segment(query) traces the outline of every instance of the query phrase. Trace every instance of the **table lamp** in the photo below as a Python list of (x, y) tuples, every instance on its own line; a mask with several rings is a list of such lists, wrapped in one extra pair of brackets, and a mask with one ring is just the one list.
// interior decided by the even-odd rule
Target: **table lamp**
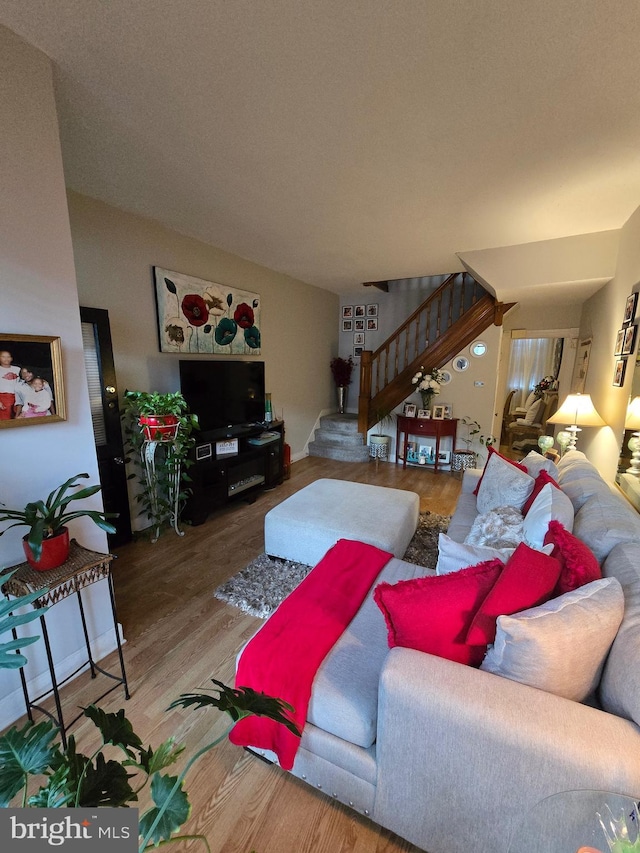
[(577, 440), (577, 432), (581, 431), (581, 427), (588, 426), (606, 426), (605, 422), (597, 412), (592, 402), (589, 394), (578, 394), (569, 394), (564, 402), (552, 417), (548, 418), (547, 423), (566, 425), (566, 430), (572, 434), (567, 450), (575, 449)]
[(628, 406), (625, 423), (625, 429), (635, 430), (629, 440), (627, 446), (632, 452), (630, 467), (625, 472), (640, 477), (640, 396), (636, 396)]

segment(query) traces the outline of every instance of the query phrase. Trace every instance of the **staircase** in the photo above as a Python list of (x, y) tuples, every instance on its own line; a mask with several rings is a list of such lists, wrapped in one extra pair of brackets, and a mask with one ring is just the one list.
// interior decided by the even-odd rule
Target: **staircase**
[(365, 442), (363, 434), (358, 431), (358, 417), (354, 414), (334, 414), (320, 418), (320, 428), (315, 431), (315, 439), (309, 443), (309, 455), (347, 462), (363, 462), (369, 460), (369, 449)]

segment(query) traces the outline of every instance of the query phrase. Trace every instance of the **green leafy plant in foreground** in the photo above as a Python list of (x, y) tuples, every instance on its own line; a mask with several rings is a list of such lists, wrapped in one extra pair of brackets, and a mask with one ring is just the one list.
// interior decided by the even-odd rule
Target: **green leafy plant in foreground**
[[(221, 735), (194, 754), (177, 776), (162, 772), (175, 763), (185, 749), (171, 737), (154, 750), (151, 746), (145, 747), (122, 710), (109, 714), (93, 704), (83, 710), (100, 732), (101, 744), (90, 756), (78, 752), (74, 735), (69, 736), (67, 748), (63, 751), (56, 739), (57, 730), (50, 721), (35, 724), (30, 721), (20, 729), (13, 727), (0, 738), (0, 806), (5, 807), (21, 793), (22, 807), (118, 807), (136, 803), (141, 790), (149, 784), (153, 805), (139, 817), (139, 853), (170, 841), (198, 839), (210, 850), (206, 837), (199, 835), (175, 835), (190, 816), (191, 806), (183, 785), (186, 774), (197, 760), (227, 737), (231, 726)], [(290, 715), (292, 708), (287, 703), (245, 687), (231, 688), (212, 678), (218, 694), (200, 693), (183, 694), (169, 707), (213, 707), (229, 715), (233, 722), (251, 715), (268, 717), (284, 725), (296, 735), (301, 735)], [(45, 780), (34, 792), (29, 791), (30, 779), (44, 776)], [(120, 751), (118, 758), (111, 757), (104, 751), (108, 746)]]

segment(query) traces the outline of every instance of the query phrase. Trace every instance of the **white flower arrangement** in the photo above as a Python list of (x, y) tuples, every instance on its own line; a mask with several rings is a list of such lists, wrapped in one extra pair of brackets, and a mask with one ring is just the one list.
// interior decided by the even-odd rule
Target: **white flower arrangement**
[(412, 379), (412, 384), (416, 386), (416, 391), (430, 393), (435, 395), (440, 393), (441, 385), (445, 377), (442, 371), (434, 367), (430, 372), (426, 372), (422, 366)]

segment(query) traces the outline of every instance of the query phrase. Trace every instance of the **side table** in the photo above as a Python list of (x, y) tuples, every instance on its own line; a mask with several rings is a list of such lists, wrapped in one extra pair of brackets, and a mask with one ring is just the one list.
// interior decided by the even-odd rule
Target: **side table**
[[(19, 669), (28, 719), (33, 720), (33, 708), (43, 713), (59, 727), (63, 748), (67, 745), (66, 732), (82, 716), (82, 712), (65, 725), (59, 691), (60, 687), (88, 665), (91, 671), (91, 677), (96, 678), (97, 671), (116, 682), (94, 701), (99, 701), (119, 686), (123, 686), (126, 700), (130, 698), (121, 643), (118, 628), (115, 598), (111, 570), (112, 555), (92, 551), (84, 548), (74, 539), (70, 544), (69, 558), (58, 568), (42, 572), (34, 570), (27, 562), (9, 568), (0, 573), (0, 583), (4, 573), (15, 570), (13, 576), (0, 587), (7, 598), (20, 596), (42, 590), (42, 594), (31, 603), (35, 610), (53, 606), (64, 599), (75, 594), (77, 598), (87, 652), (87, 660), (61, 681), (57, 679), (44, 612), (40, 616), (40, 620), (52, 685), (51, 689), (31, 699), (29, 695), (24, 668)], [(81, 595), (82, 588), (106, 578), (108, 582), (109, 592), (121, 672), (119, 676), (108, 672), (96, 664), (93, 658)], [(55, 716), (37, 703), (51, 693), (54, 697), (56, 712)], [(14, 639), (19, 639), (14, 627), (13, 632)]]
[(434, 471), (438, 471), (440, 451), (440, 442), (442, 437), (450, 437), (452, 441), (452, 447), (455, 447), (457, 427), (457, 419), (420, 419), (398, 415), (397, 420), (396, 451), (396, 462), (402, 461), (402, 468), (406, 469), (408, 450), (409, 435), (434, 437), (436, 441)]

